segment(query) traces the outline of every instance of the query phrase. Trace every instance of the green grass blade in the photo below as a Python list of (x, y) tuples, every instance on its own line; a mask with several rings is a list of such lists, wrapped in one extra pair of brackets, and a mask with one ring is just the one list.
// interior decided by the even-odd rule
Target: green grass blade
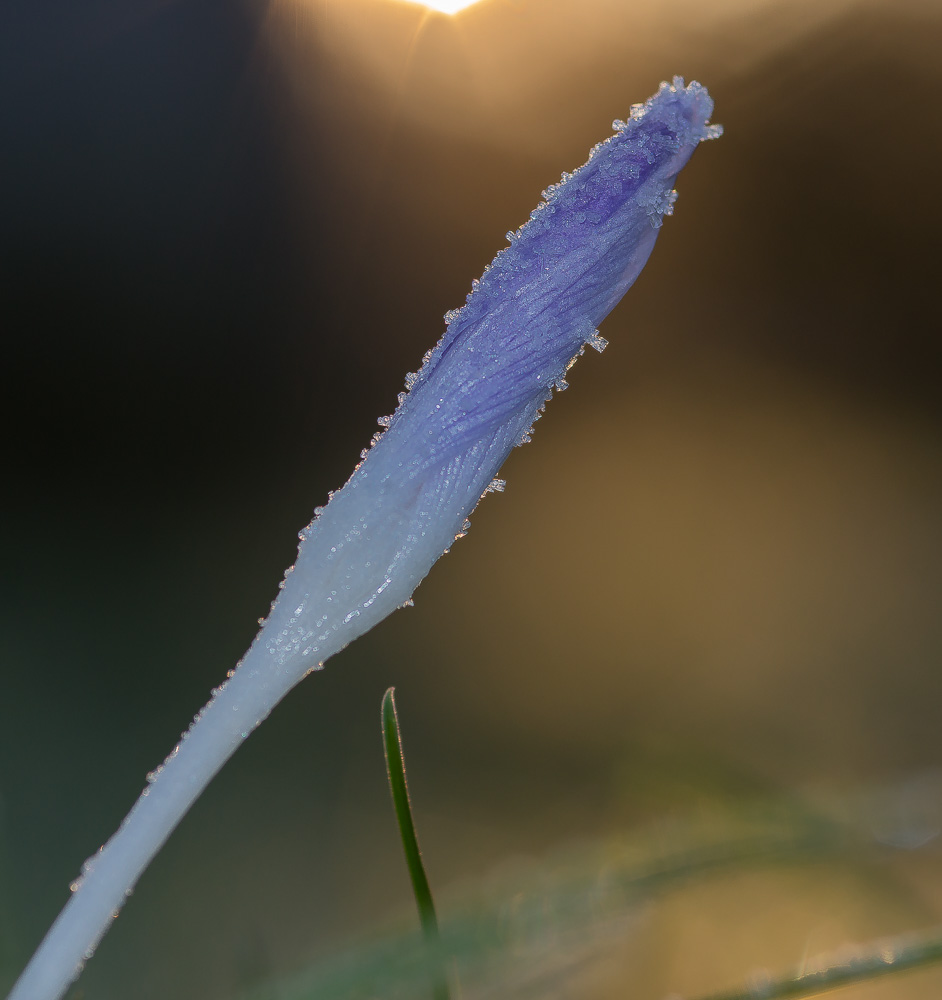
[(751, 986), (709, 995), (700, 1000), (782, 1000), (815, 996), (841, 987), (892, 974), (920, 968), (942, 961), (942, 927), (930, 935), (923, 935), (917, 938), (910, 936), (875, 943), (853, 958), (812, 972), (794, 973), (779, 979), (764, 979)]
[(422, 860), (411, 809), (398, 719), (392, 687), (385, 692), (382, 704), (383, 735), (388, 777), (396, 818), (399, 828), (407, 865), (418, 910), (423, 937), (429, 954), (433, 977), (432, 993), (434, 1000), (450, 1000), (437, 917), (429, 883)]

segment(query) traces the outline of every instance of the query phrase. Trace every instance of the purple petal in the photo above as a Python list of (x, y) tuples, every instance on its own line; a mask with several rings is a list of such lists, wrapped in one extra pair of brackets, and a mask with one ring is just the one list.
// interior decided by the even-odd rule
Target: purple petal
[(427, 356), (392, 418), (343, 489), (304, 533), (296, 565), (260, 639), (279, 664), (318, 663), (407, 601), (435, 561), (466, 528), (466, 520), (512, 448), (525, 441), (548, 399), (586, 343), (604, 346), (595, 329), (637, 278), (652, 249), (664, 216), (672, 213), (674, 179), (700, 141), (720, 135), (719, 127), (706, 124), (714, 104), (703, 86), (676, 78), (643, 105), (635, 105), (627, 122), (615, 122), (616, 134), (593, 149), (586, 164), (544, 193), (545, 199), (475, 283), (464, 307), (448, 316), (445, 336)]

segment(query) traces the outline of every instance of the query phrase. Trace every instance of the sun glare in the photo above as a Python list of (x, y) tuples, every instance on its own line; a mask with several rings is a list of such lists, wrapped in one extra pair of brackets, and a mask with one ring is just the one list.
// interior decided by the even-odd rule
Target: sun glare
[(479, 1), (477, 0), (409, 0), (409, 2), (414, 2), (433, 10), (448, 14), (455, 14)]

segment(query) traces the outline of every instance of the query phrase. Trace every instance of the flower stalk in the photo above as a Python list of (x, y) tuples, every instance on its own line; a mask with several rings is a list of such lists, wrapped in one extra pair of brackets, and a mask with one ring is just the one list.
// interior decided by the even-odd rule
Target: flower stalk
[(605, 347), (596, 329), (638, 276), (653, 247), (664, 216), (672, 213), (675, 178), (700, 141), (720, 135), (720, 127), (707, 124), (713, 105), (704, 87), (676, 78), (645, 103), (633, 107), (628, 122), (614, 122), (615, 134), (594, 148), (586, 164), (543, 193), (545, 199), (475, 283), (464, 307), (446, 315), (447, 331), (416, 374), (408, 376), (395, 413), (387, 418), (349, 480), (301, 533), (298, 557), (252, 646), (155, 773), (117, 832), (85, 865), (68, 902), (9, 996), (9, 1000), (57, 1000), (79, 973), (149, 862), (218, 770), (292, 686), (400, 606), (405, 605), (434, 563), (466, 529), (468, 517), (483, 494), (502, 485), (495, 477), (513, 446), (526, 442), (553, 389), (565, 388), (565, 373), (586, 346)]

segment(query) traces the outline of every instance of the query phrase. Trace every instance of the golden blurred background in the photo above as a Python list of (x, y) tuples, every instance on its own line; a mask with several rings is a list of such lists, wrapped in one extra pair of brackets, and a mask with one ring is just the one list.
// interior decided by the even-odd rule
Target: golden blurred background
[[(645, 905), (567, 997), (655, 997), (730, 987), (757, 969), (783, 970), (822, 950), (942, 922), (939, 590), (942, 582), (938, 266), (942, 9), (931, 0), (578, 0), (483, 0), (452, 17), (396, 0), (99, 0), (38, 6), (15, 0), (0, 15), (0, 84), (4, 89), (3, 267), (8, 419), (0, 730), (0, 987), (11, 981), (63, 903), (81, 863), (115, 828), (153, 769), (248, 644), (315, 505), (341, 484), (452, 309), (548, 186), (674, 73), (708, 85), (726, 135), (697, 152), (678, 182), (680, 197), (644, 275), (601, 329), (611, 346), (580, 361), (528, 445), (506, 463), (507, 493), (482, 503), (469, 534), (432, 572), (415, 601), (303, 683), (226, 767), (147, 873), (73, 994), (86, 1000), (229, 999), (246, 985), (288, 974), (411, 905), (385, 785), (378, 712), (384, 688), (396, 685), (419, 830), (433, 882), (446, 899), (495, 872), (525, 868), (551, 878), (557, 849), (627, 834), (657, 845), (659, 824), (696, 824), (766, 799), (846, 812), (869, 851), (694, 880)], [(937, 997), (942, 977), (932, 970), (843, 992), (856, 1000)]]

